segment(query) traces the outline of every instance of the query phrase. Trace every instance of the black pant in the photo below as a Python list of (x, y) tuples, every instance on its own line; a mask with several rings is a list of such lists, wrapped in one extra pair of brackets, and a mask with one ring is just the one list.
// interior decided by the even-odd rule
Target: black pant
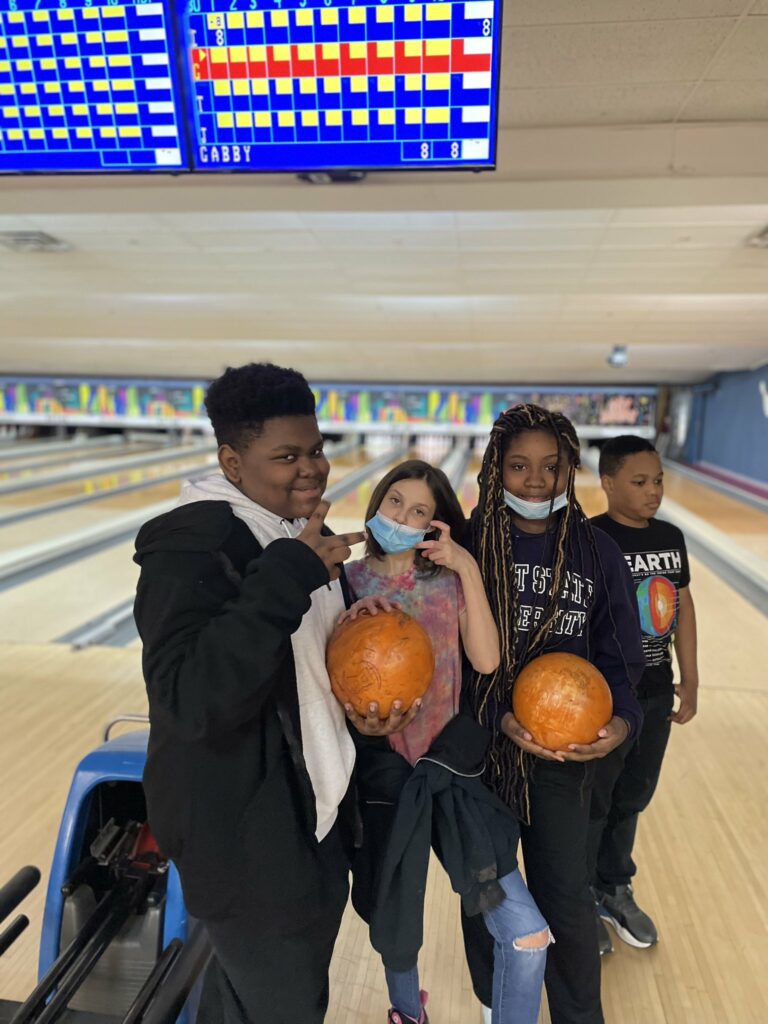
[[(552, 1024), (603, 1024), (600, 994), (600, 969), (596, 917), (588, 883), (586, 851), (594, 763), (557, 763), (537, 759), (529, 786), (531, 802), (531, 825), (522, 827), (522, 846), (528, 887), (553, 934), (555, 943), (549, 947), (545, 979)], [(493, 943), (479, 915), (472, 918), (462, 917), (467, 957), (475, 993), (484, 1004), (490, 1007), (493, 964)]]
[(324, 885), (309, 898), (298, 901), (290, 899), (291, 879), (285, 878), (285, 903), (274, 902), (269, 912), (265, 913), (263, 903), (245, 890), (240, 908), (236, 914), (223, 920), (205, 923), (215, 954), (206, 973), (196, 1024), (323, 1024), (329, 997), (328, 972), (333, 949), (348, 896), (349, 856), (337, 824), (317, 849), (323, 866)]
[(639, 737), (628, 740), (597, 764), (592, 796), (588, 859), (591, 880), (596, 889), (612, 892), (616, 886), (628, 884), (637, 871), (632, 855), (639, 814), (648, 806), (657, 784), (671, 728), (669, 717), (673, 709), (674, 695), (671, 691), (639, 699), (645, 716)]

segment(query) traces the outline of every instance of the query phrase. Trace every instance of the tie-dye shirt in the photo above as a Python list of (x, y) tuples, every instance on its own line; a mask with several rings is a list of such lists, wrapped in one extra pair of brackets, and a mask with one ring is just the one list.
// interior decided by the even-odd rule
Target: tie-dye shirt
[(422, 707), (415, 719), (402, 731), (388, 738), (391, 746), (412, 764), (428, 750), (433, 741), (450, 719), (458, 713), (461, 683), (461, 644), (459, 630), (459, 616), (465, 606), (460, 579), (453, 571), (444, 568), (436, 576), (418, 576), (414, 567), (404, 573), (394, 576), (383, 576), (370, 569), (368, 559), (361, 559), (344, 566), (351, 589), (357, 599), (372, 596), (382, 597), (396, 604), (423, 627), (431, 639), (435, 656), (435, 671), (432, 682), (423, 699)]

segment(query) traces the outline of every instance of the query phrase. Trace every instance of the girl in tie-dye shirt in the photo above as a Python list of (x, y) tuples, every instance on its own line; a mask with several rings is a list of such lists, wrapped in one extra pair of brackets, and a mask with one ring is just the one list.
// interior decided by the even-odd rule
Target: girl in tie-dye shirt
[[(463, 651), (476, 672), (494, 672), (499, 663), (499, 637), (475, 559), (452, 538), (464, 529), (464, 515), (445, 473), (427, 463), (413, 459), (392, 469), (375, 488), (366, 515), (366, 557), (346, 565), (347, 580), (357, 601), (342, 619), (395, 605), (418, 621), (430, 637), (435, 655), (435, 670), (430, 688), (412, 710), (393, 705), (396, 714), (410, 719), (403, 729), (388, 736), (389, 745), (413, 766), (428, 751), (436, 737), (459, 710)], [(499, 980), (506, 978), (494, 1011), (494, 1024), (514, 1020), (518, 1024), (536, 1021), (549, 933), (517, 870), (500, 881), (507, 897), (494, 911), (499, 937)], [(416, 968), (407, 972), (385, 971), (392, 1005), (389, 1023), (427, 1022)], [(363, 733), (375, 734), (379, 708), (373, 703), (365, 719), (346, 705), (347, 715)], [(530, 960), (533, 949), (543, 954)], [(518, 951), (527, 946), (528, 959)], [(358, 757), (366, 757), (363, 746)]]

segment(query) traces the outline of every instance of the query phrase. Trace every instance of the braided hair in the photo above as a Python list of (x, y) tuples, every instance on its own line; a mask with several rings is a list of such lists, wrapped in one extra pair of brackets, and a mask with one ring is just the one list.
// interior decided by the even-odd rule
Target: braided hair
[[(501, 659), (498, 669), (492, 674), (473, 672), (469, 681), (469, 695), (480, 723), (491, 727), (492, 740), (488, 770), (490, 784), (528, 820), (529, 816), (528, 780), (532, 758), (494, 727), (500, 706), (511, 706), (513, 684), (524, 665), (551, 647), (560, 611), (560, 596), (568, 585), (569, 564), (580, 551), (585, 532), (592, 552), (594, 565), (599, 567), (600, 561), (591, 528), (575, 495), (575, 476), (580, 464), (580, 444), (572, 423), (563, 414), (532, 404), (521, 404), (504, 411), (494, 423), (479, 475), (479, 502), (472, 519), (472, 536), (474, 550), (500, 637)], [(504, 501), (503, 461), (510, 442), (522, 433), (537, 431), (551, 434), (557, 445), (559, 467), (567, 463), (566, 493), (568, 501), (545, 540), (545, 560), (549, 566), (548, 551), (552, 551), (551, 576), (539, 620), (526, 634), (519, 630), (519, 590), (516, 580), (512, 516)], [(550, 499), (550, 515), (561, 478), (557, 478)]]

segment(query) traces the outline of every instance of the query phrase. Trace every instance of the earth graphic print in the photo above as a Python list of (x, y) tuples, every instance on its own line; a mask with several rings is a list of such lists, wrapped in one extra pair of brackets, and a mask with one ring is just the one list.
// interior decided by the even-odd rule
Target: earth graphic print
[(673, 628), (677, 612), (677, 592), (675, 587), (666, 577), (656, 575), (643, 580), (637, 587), (637, 595), (642, 631), (648, 635), (658, 637), (666, 635)]

